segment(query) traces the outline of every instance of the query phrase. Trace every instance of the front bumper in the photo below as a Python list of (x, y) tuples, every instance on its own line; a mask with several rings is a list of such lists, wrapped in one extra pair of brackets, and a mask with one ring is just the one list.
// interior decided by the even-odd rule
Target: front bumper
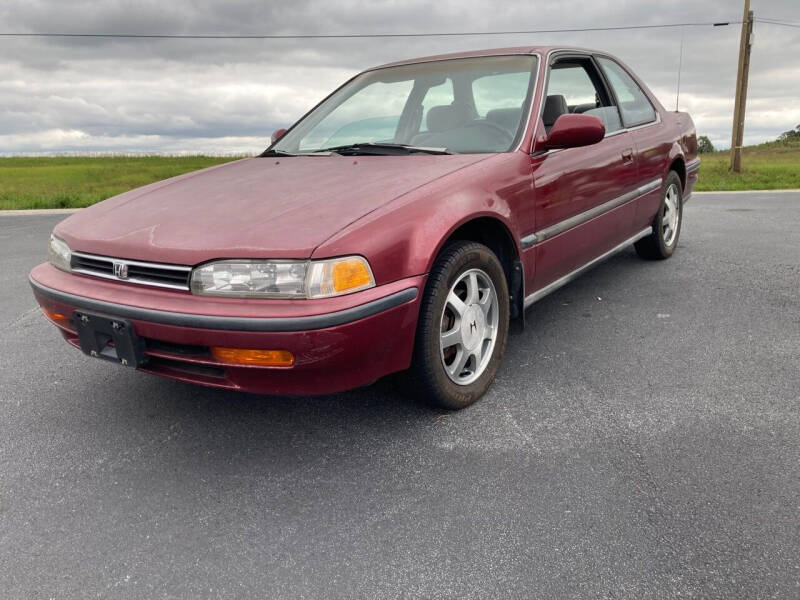
[[(321, 300), (251, 300), (197, 297), (187, 292), (168, 291), (62, 272), (46, 263), (35, 267), (29, 278), (37, 301), (46, 310), (70, 316), (76, 308), (129, 320), (140, 338), (144, 338), (147, 361), (139, 370), (198, 384), (264, 394), (325, 394), (358, 387), (389, 373), (405, 369), (410, 365), (420, 299), (426, 277), (412, 277), (346, 296)], [(288, 350), (295, 356), (293, 367), (267, 367), (222, 363), (208, 351), (211, 346)], [(75, 325), (71, 322), (53, 321), (68, 342), (79, 348)]]

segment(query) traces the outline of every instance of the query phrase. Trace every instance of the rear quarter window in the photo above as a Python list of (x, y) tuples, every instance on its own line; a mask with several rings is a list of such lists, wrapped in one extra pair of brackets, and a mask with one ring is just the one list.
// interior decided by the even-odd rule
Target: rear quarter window
[(656, 112), (643, 90), (621, 66), (613, 60), (603, 57), (597, 57), (599, 62), (608, 81), (616, 96), (624, 124), (628, 127), (654, 122), (656, 118)]

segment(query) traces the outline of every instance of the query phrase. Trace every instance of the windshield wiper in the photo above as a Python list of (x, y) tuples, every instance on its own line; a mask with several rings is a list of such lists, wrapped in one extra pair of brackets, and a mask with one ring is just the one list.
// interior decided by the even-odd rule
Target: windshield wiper
[(418, 153), (442, 155), (452, 154), (454, 153), (445, 148), (426, 147), (392, 143), (368, 142), (356, 143), (320, 149), (316, 152), (329, 152), (347, 155), (365, 154), (370, 155), (404, 155)]
[(274, 149), (264, 151), (259, 157), (287, 157), (310, 156), (330, 156), (332, 152), (323, 151), (305, 152), (295, 153)]
[(260, 156), (263, 157), (288, 156), (297, 156), (297, 154), (289, 152), (274, 149), (270, 149), (263, 152)]

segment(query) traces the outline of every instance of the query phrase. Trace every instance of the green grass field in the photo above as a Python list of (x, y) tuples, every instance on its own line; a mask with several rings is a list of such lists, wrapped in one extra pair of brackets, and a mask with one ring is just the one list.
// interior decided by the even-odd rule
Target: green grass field
[(20, 209), (84, 207), (133, 188), (188, 172), (235, 159), (228, 157), (189, 156), (168, 157), (164, 156), (142, 156), (138, 157), (22, 157), (0, 158), (0, 210)]
[[(138, 157), (22, 157), (0, 158), (0, 210), (20, 209), (84, 207), (136, 187), (191, 171), (233, 160), (229, 157), (187, 156), (142, 156)], [(746, 148), (743, 154), (743, 172), (735, 175), (728, 170), (729, 155), (727, 151), (703, 154), (699, 180), (696, 189), (700, 191), (718, 191), (760, 189), (800, 189), (800, 138), (782, 142), (772, 142)]]
[(702, 154), (699, 179), (695, 189), (699, 191), (771, 190), (778, 189), (800, 189), (800, 137), (788, 140), (772, 142), (743, 148), (742, 173), (733, 173), (729, 170), (730, 162), (730, 151), (724, 151)]

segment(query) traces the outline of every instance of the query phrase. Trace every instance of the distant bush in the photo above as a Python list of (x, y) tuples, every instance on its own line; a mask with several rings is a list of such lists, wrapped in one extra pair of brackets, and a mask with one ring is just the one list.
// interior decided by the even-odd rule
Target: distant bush
[(715, 151), (713, 144), (707, 136), (699, 136), (697, 141), (699, 153), (710, 153)]

